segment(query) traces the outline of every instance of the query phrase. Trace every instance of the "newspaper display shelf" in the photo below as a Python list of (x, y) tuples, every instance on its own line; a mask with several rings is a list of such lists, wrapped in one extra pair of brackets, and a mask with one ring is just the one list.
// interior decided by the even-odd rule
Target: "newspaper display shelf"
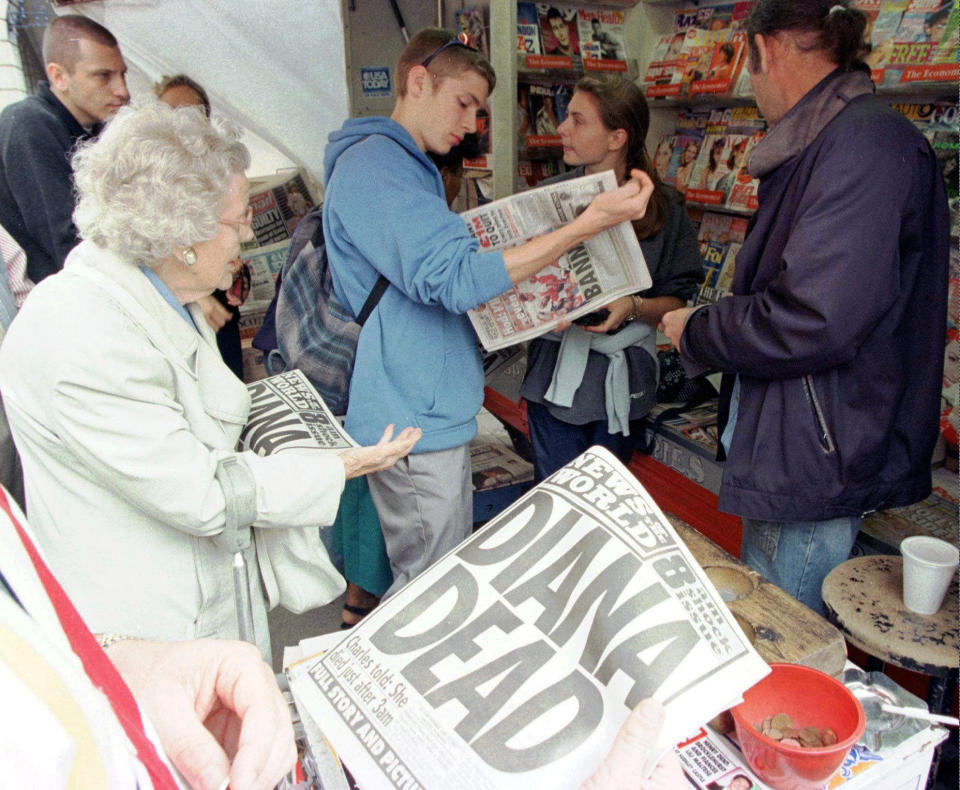
[[(677, 528), (699, 560), (706, 565), (705, 553), (712, 550), (728, 553), (730, 561), (739, 556), (742, 528), (741, 518), (717, 510), (721, 467), (712, 454), (666, 425), (656, 438), (652, 455), (635, 453), (627, 466), (663, 509), (694, 529)], [(908, 534), (928, 534), (957, 543), (957, 474), (939, 466), (933, 472), (934, 493), (923, 502), (903, 508), (873, 513), (866, 517), (852, 552), (854, 556), (898, 553), (899, 541)], [(524, 360), (522, 353), (515, 351), (513, 357), (487, 380), (485, 403), (488, 410), (520, 433), (528, 434), (525, 403), (519, 398), (519, 387), (522, 380)], [(920, 697), (927, 696), (929, 683), (926, 676), (889, 665), (886, 671), (894, 680)], [(845, 650), (859, 664), (866, 666), (870, 656), (849, 644)], [(797, 603), (783, 593), (784, 600), (772, 606), (769, 602), (760, 607), (761, 611)], [(786, 633), (798, 633), (795, 624), (782, 630)], [(810, 664), (825, 671), (824, 665)], [(760, 633), (769, 633), (762, 624)], [(775, 653), (769, 660), (780, 660)]]
[[(740, 518), (717, 510), (718, 496), (678, 470), (674, 466), (697, 466), (698, 462), (686, 451), (662, 437), (657, 437), (657, 452), (651, 456), (635, 453), (628, 466), (656, 500), (662, 503), (664, 508), (690, 524), (712, 541), (735, 556), (739, 555), (742, 527)], [(663, 457), (662, 461), (657, 458), (658, 453)]]
[(906, 507), (874, 512), (865, 518), (863, 527), (872, 541), (864, 544), (863, 554), (898, 554), (900, 542), (906, 537), (918, 534), (930, 535), (954, 544), (958, 544), (957, 523), (958, 503), (957, 474), (939, 466), (933, 473), (933, 492), (926, 500)]
[(506, 443), (478, 435), (470, 444), (471, 468), (473, 483), (473, 521), (475, 525), (493, 518), (532, 487), (533, 475), (533, 466), (514, 452)]

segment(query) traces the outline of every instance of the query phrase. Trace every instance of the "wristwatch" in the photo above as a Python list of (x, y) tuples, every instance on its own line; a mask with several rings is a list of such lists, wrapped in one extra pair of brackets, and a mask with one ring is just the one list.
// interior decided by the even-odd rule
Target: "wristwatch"
[(639, 318), (640, 309), (643, 302), (643, 298), (636, 294), (632, 294), (630, 297), (632, 302), (632, 309), (629, 315), (624, 320), (624, 322), (631, 322)]

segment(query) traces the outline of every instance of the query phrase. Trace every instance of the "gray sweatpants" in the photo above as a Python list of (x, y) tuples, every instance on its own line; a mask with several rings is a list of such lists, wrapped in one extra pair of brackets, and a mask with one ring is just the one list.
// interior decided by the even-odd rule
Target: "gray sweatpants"
[(394, 578), (393, 583), (383, 597), (390, 596), (471, 534), (472, 526), (472, 488), (469, 447), (465, 445), (453, 449), (409, 455), (388, 469), (368, 476), (370, 492), (378, 513)]

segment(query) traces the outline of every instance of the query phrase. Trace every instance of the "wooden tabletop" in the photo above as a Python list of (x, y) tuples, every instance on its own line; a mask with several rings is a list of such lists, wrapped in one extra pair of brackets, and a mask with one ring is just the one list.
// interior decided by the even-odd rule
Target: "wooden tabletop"
[(903, 668), (940, 677), (960, 665), (958, 649), (958, 583), (955, 575), (940, 611), (936, 615), (925, 616), (908, 611), (902, 601), (902, 560), (901, 556), (871, 555), (849, 560), (834, 568), (824, 580), (823, 593), (829, 618), (845, 632), (850, 642), (875, 657)]
[(836, 627), (685, 523), (668, 514), (669, 519), (683, 541), (711, 579), (762, 658), (768, 662), (786, 662), (806, 665), (834, 676), (842, 674), (846, 658), (846, 646), (843, 635)]

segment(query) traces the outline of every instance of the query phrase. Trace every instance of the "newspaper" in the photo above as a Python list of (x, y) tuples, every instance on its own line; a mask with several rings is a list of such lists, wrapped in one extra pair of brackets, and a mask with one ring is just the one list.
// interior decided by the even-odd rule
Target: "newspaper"
[(247, 387), (251, 400), (250, 414), (239, 440), (241, 449), (254, 452), (262, 456), (289, 449), (307, 449), (339, 452), (358, 445), (345, 431), (339, 421), (332, 413), (302, 371), (295, 369), (252, 382)]
[(250, 204), (253, 214), (251, 227), (255, 238), (245, 244), (245, 248), (269, 245), (289, 239), (300, 220), (318, 203), (317, 191), (309, 174), (303, 169), (285, 171), (269, 176), (250, 178)]
[(381, 605), (327, 652), (289, 669), (294, 698), (323, 728), (324, 734), (364, 790), (424, 788), (428, 790), (537, 787), (574, 788), (589, 775), (605, 755), (629, 710), (646, 697), (661, 699), (667, 710), (661, 745), (665, 750), (740, 699), (740, 695), (769, 671), (698, 564), (641, 485), (609, 452), (596, 446), (563, 467)]
[(474, 491), (484, 491), (505, 486), (510, 486), (532, 481), (534, 474), (533, 465), (519, 456), (504, 444), (497, 442), (473, 440), (469, 446), (471, 461), (471, 472)]
[(594, 8), (578, 8), (578, 28), (581, 52), (585, 62), (585, 66), (589, 67), (588, 60), (624, 61), (626, 57), (624, 42), (624, 12), (620, 10)]
[(745, 759), (720, 735), (705, 726), (676, 746), (676, 751), (680, 759), (687, 787), (697, 790), (723, 790), (727, 788), (734, 790), (767, 790), (768, 786), (760, 781), (745, 765)]
[[(594, 311), (618, 297), (646, 289), (652, 281), (631, 223), (624, 222), (575, 247), (525, 281), (467, 313), (480, 340), (488, 351), (531, 339), (549, 331), (562, 321), (568, 321)], [(598, 193), (616, 189), (617, 183), (611, 170), (529, 190), (460, 214), (484, 250), (507, 249), (565, 225), (581, 213)]]
[(291, 240), (287, 239), (280, 242), (247, 250), (241, 252), (240, 258), (249, 267), (251, 276), (250, 291), (244, 303), (241, 307), (241, 313), (246, 308), (249, 313), (266, 308), (274, 297), (276, 279), (286, 260)]

